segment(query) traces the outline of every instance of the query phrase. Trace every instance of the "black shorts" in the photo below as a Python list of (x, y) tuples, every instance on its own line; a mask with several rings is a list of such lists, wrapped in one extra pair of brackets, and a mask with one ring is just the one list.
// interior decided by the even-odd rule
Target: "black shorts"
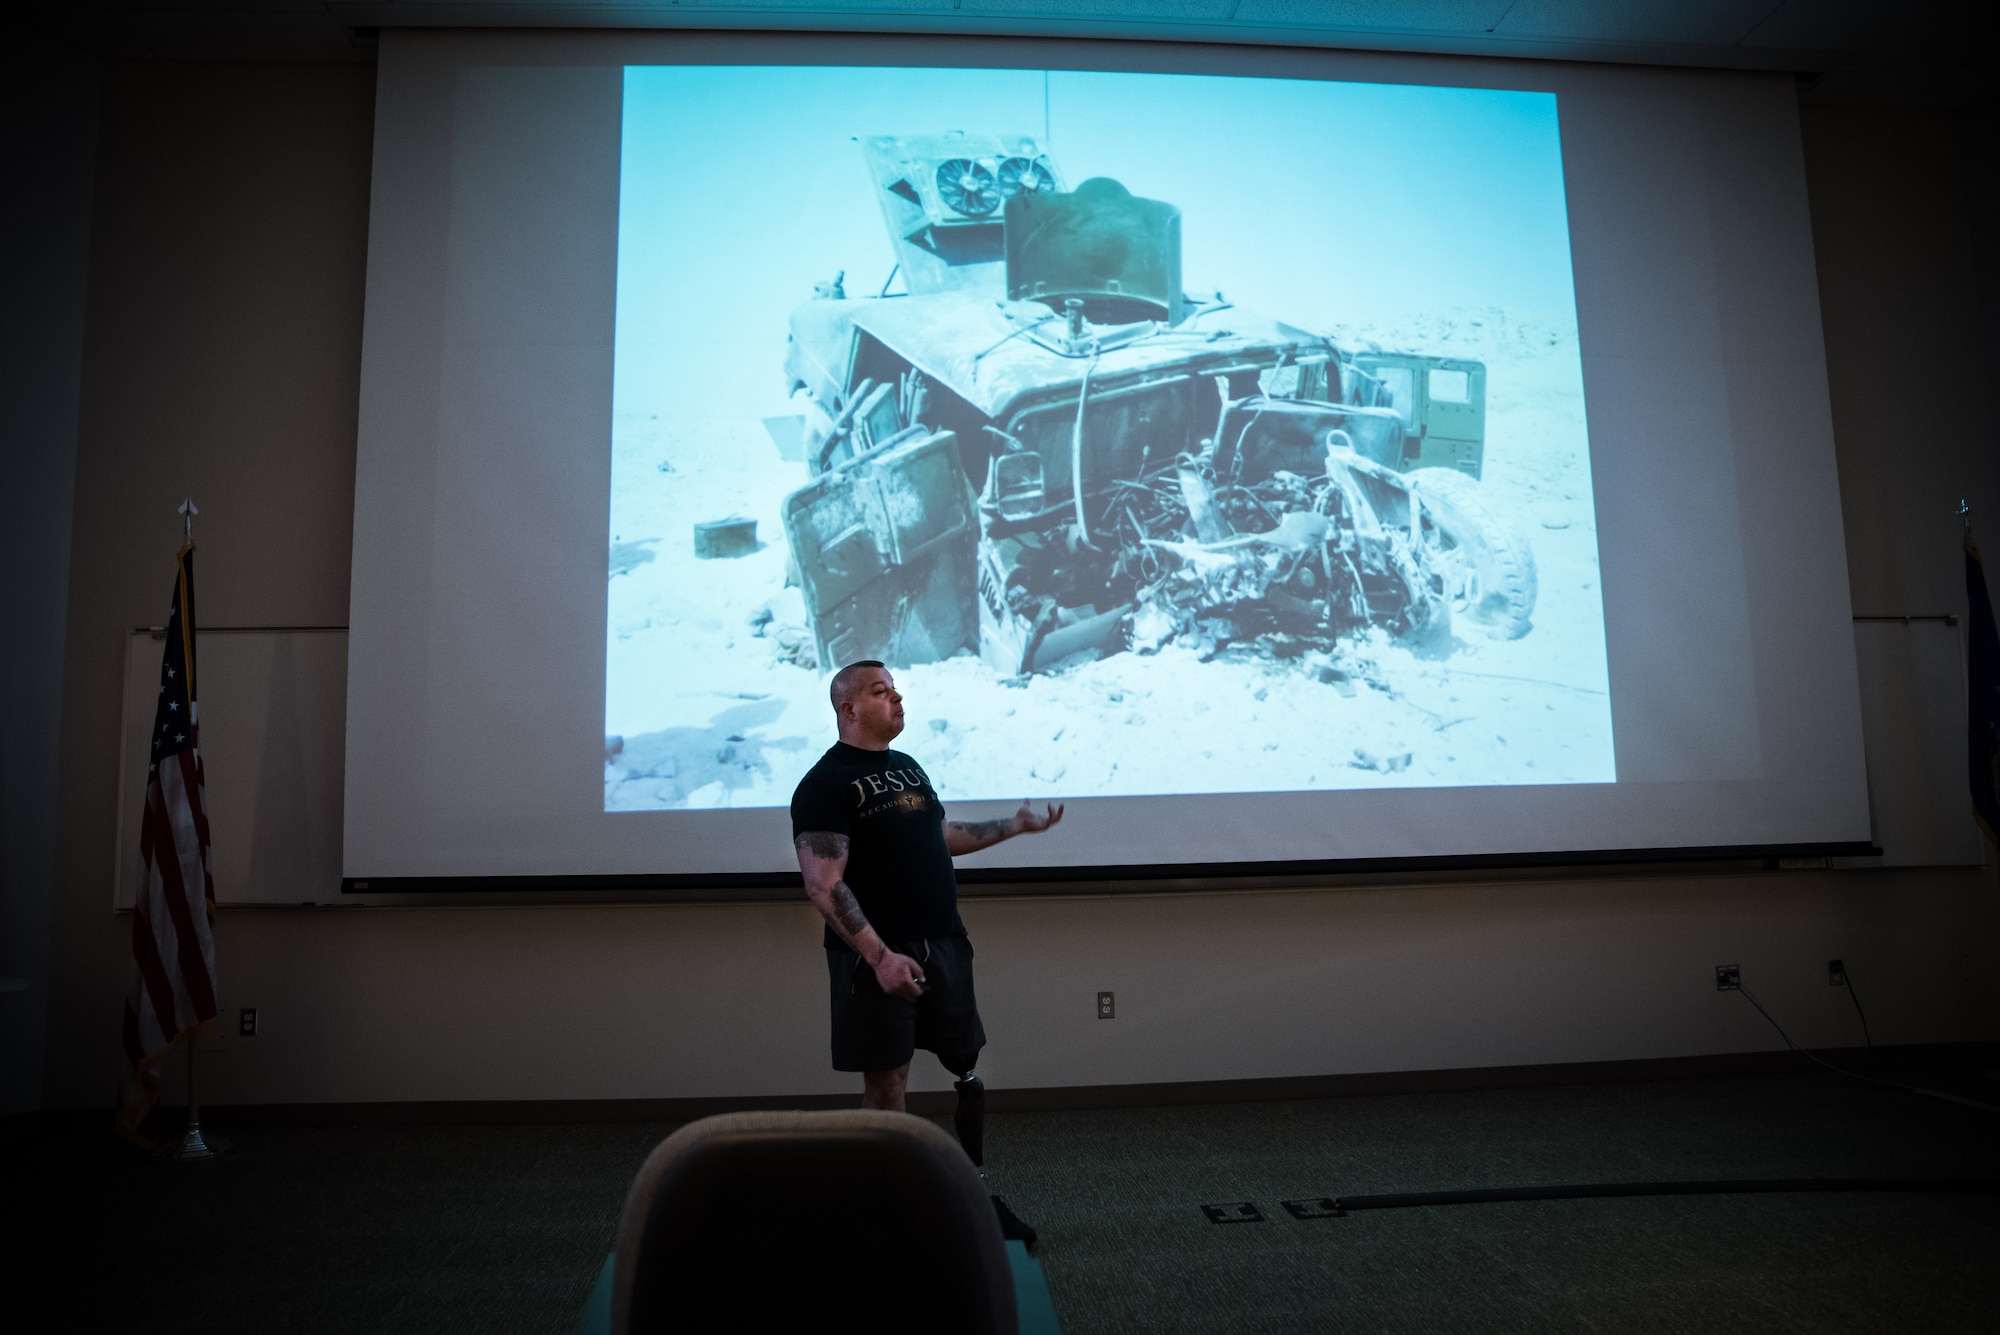
[(985, 1035), (975, 1002), (972, 972), (973, 949), (967, 936), (957, 934), (918, 941), (889, 943), (892, 950), (917, 960), (926, 985), (922, 997), (913, 1000), (883, 993), (870, 966), (845, 944), (826, 946), (830, 986), (833, 1068), (840, 1071), (873, 1072), (894, 1070), (909, 1062), (918, 1046), (941, 1055), (974, 1056), (985, 1044)]

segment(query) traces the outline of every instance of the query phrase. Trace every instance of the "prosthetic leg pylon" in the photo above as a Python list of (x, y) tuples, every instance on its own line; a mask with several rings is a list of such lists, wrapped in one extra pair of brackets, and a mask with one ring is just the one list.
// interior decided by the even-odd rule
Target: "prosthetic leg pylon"
[(985, 1105), (985, 1092), (983, 1082), (977, 1074), (968, 1071), (953, 1084), (958, 1098), (954, 1114), (954, 1129), (962, 1146), (974, 1165), (983, 1168), (983, 1136)]
[[(945, 1063), (958, 1077), (954, 1084), (957, 1100), (954, 1116), (954, 1128), (961, 1145), (984, 1181), (983, 1136), (985, 1113), (985, 1091), (983, 1082), (972, 1069), (972, 1058), (953, 1058)], [(1037, 1231), (1014, 1214), (997, 1194), (992, 1199), (1003, 1237), (1020, 1241), (1032, 1250), (1037, 1240)]]

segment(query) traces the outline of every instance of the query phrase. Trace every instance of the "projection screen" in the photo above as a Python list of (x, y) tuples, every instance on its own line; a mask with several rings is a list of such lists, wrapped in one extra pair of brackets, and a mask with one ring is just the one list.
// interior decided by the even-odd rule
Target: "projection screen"
[(1869, 834), (1838, 496), (1793, 94), (1786, 79), (1310, 52), (1003, 41), (385, 34), (380, 61), (352, 589), (344, 872), (364, 892), (525, 878), (742, 885), (788, 872), (790, 788), (834, 737), (826, 675), (857, 658), (889, 661), (907, 701), (902, 740), (957, 817), (1002, 814), (1025, 797), (1072, 804), (1061, 830), (978, 858), (990, 878), (1279, 870), (1364, 862), (1864, 848)]

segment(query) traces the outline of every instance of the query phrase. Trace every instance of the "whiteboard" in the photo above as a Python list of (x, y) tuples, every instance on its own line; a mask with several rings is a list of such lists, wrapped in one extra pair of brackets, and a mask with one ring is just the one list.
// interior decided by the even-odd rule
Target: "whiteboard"
[(1856, 621), (1855, 637), (1873, 841), (1884, 851), (1881, 858), (1840, 860), (1850, 866), (1981, 865), (1985, 844), (1973, 818), (1968, 773), (1966, 693), (1963, 627), (1936, 619)]
[[(228, 628), (199, 631), (197, 705), (211, 835), (211, 862), (218, 905), (336, 903), (340, 893), (347, 642), (344, 628)], [(132, 908), (140, 875), (139, 839), (165, 632), (140, 630), (126, 644), (114, 908)]]

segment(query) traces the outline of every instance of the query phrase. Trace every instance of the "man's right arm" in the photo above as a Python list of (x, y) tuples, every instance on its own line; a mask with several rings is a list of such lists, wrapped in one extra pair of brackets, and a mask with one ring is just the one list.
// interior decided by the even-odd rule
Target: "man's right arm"
[(916, 961), (889, 949), (867, 919), (850, 887), (843, 880), (850, 842), (844, 834), (808, 830), (795, 836), (795, 849), (808, 897), (835, 932), (870, 965), (883, 992), (914, 999), (922, 994), (922, 973)]

